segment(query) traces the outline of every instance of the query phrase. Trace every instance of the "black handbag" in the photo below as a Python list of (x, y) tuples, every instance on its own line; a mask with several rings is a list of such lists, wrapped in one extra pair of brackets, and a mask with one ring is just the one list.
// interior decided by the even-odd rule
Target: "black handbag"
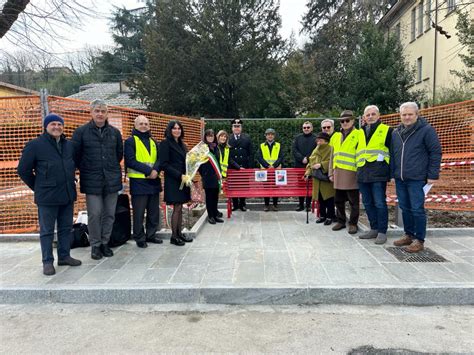
[(330, 181), (328, 174), (323, 172), (321, 167), (317, 169), (312, 169), (312, 177), (320, 181)]

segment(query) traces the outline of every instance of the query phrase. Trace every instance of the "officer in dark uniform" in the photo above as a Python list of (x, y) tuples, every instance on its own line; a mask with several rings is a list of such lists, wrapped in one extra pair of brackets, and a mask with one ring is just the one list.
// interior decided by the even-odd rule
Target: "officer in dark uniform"
[[(238, 169), (253, 168), (254, 159), (252, 143), (250, 137), (246, 134), (242, 133), (242, 127), (243, 123), (241, 119), (236, 118), (231, 121), (232, 129), (232, 133), (229, 138), (230, 152), (230, 158), (237, 164), (229, 166), (229, 169)], [(245, 198), (233, 198), (233, 211), (239, 209), (246, 212)]]

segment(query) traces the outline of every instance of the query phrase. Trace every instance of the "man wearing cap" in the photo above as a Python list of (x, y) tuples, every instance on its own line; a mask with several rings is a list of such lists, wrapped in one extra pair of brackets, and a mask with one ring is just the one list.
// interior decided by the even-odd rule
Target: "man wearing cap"
[[(138, 115), (135, 120), (132, 132), (132, 136), (125, 141), (124, 148), (125, 164), (130, 183), (130, 191), (133, 210), (133, 237), (136, 243), (139, 248), (145, 248), (148, 246), (147, 242), (160, 244), (164, 241), (156, 236), (159, 225), (159, 194), (161, 190), (161, 181), (159, 176), (158, 143), (151, 137), (151, 133), (149, 121), (144, 115)], [(143, 224), (145, 215), (146, 210), (146, 232)]]
[[(276, 133), (273, 128), (268, 128), (265, 132), (266, 141), (261, 144), (259, 149), (257, 153), (257, 160), (261, 168), (267, 169), (274, 168), (280, 168), (282, 164), (283, 160), (283, 154), (280, 143), (275, 141), (275, 137)], [(267, 212), (269, 211), (270, 198), (265, 196), (264, 201), (265, 205), (264, 207), (264, 211)], [(274, 211), (278, 211), (278, 197), (273, 197), (273, 205), (272, 207)]]
[[(313, 126), (311, 122), (307, 121), (302, 124), (302, 133), (296, 136), (293, 145), (294, 168), (306, 168), (309, 158), (313, 151), (316, 147), (316, 137), (313, 131)], [(305, 202), (305, 197), (299, 197), (299, 204), (296, 211), (303, 211), (305, 208), (310, 209), (311, 197), (306, 197), (306, 205)]]
[(349, 110), (344, 110), (340, 116), (341, 128), (340, 132), (333, 133), (330, 143), (334, 149), (331, 161), (329, 173), (330, 180), (334, 182), (335, 194), (336, 218), (337, 222), (331, 230), (338, 231), (346, 227), (345, 201), (349, 201), (350, 211), (348, 233), (353, 234), (357, 233), (358, 229), (359, 209), (359, 193), (356, 172), (357, 171), (356, 158), (357, 147), (359, 142), (359, 130), (354, 127), (355, 119), (353, 112)]
[(391, 142), (392, 128), (380, 122), (380, 115), (378, 107), (374, 105), (368, 105), (364, 111), (364, 118), (365, 124), (360, 131), (360, 138), (357, 150), (357, 179), (363, 202), (370, 225), (370, 230), (366, 233), (359, 236), (360, 239), (375, 239), (375, 244), (384, 244), (387, 239), (386, 234), (388, 226), (388, 210), (386, 202), (386, 189), (387, 183), (390, 179), (390, 156), (389, 149)]
[[(242, 132), (243, 120), (236, 118), (231, 121), (232, 129), (232, 133), (229, 139), (230, 151), (230, 157), (234, 162), (235, 164), (229, 166), (228, 169), (239, 169), (252, 168), (254, 159), (252, 142), (249, 136)], [(233, 211), (234, 211), (240, 208), (241, 211), (246, 211), (245, 198), (233, 198)]]
[(123, 143), (120, 131), (108, 123), (108, 109), (106, 103), (102, 100), (93, 100), (91, 104), (91, 120), (84, 125), (77, 128), (74, 133), (72, 139), (76, 149), (77, 162), (80, 172), (80, 191), (86, 194), (86, 201), (88, 217), (88, 226), (91, 249), (91, 258), (97, 260), (104, 256), (109, 257), (113, 256), (113, 252), (108, 245), (113, 226), (118, 193), (122, 188), (122, 176), (120, 163), (123, 158)]
[(57, 243), (58, 265), (77, 266), (81, 265), (81, 261), (70, 257), (70, 247), (71, 243), (74, 205), (76, 198), (74, 151), (72, 143), (63, 135), (64, 125), (63, 118), (55, 114), (49, 114), (43, 120), (44, 133), (37, 138), (32, 140), (27, 143), (22, 153), (17, 170), (19, 176), (34, 193), (34, 202), (37, 204), (40, 230), (40, 241), (44, 275), (50, 276), (55, 274), (53, 250), (53, 244), (55, 224), (57, 222)]

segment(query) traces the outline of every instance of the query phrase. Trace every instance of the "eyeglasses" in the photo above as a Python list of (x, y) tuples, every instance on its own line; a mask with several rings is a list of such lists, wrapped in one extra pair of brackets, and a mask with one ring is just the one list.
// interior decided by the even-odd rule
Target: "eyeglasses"
[(311, 129), (311, 126), (303, 126), (303, 129)]
[(342, 123), (348, 123), (353, 120), (351, 119), (343, 119), (339, 121)]
[(322, 129), (331, 129), (332, 126), (323, 126)]

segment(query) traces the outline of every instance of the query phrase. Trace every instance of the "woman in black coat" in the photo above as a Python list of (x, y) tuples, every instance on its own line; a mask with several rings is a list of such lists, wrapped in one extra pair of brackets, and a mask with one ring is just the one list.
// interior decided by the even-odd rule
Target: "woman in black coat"
[[(199, 167), (199, 172), (202, 179), (202, 183), (205, 193), (206, 207), (208, 215), (208, 222), (211, 224), (222, 223), (223, 221), (217, 207), (219, 194), (219, 183), (220, 177), (216, 172), (214, 167), (210, 162), (206, 162)], [(207, 144), (211, 153), (216, 157), (215, 161), (219, 163), (219, 151), (217, 148), (216, 137), (212, 129), (207, 129), (204, 134), (203, 142)]]
[(159, 165), (164, 173), (164, 201), (169, 205), (173, 205), (173, 211), (171, 219), (171, 227), (172, 231), (171, 244), (181, 246), (188, 242), (192, 242), (192, 238), (188, 237), (182, 233), (182, 213), (183, 204), (191, 200), (190, 188), (187, 185), (180, 189), (181, 184), (186, 172), (185, 162), (186, 158), (187, 148), (183, 141), (184, 135), (184, 130), (182, 124), (178, 121), (170, 121), (165, 131), (165, 139), (160, 143), (159, 150)]

